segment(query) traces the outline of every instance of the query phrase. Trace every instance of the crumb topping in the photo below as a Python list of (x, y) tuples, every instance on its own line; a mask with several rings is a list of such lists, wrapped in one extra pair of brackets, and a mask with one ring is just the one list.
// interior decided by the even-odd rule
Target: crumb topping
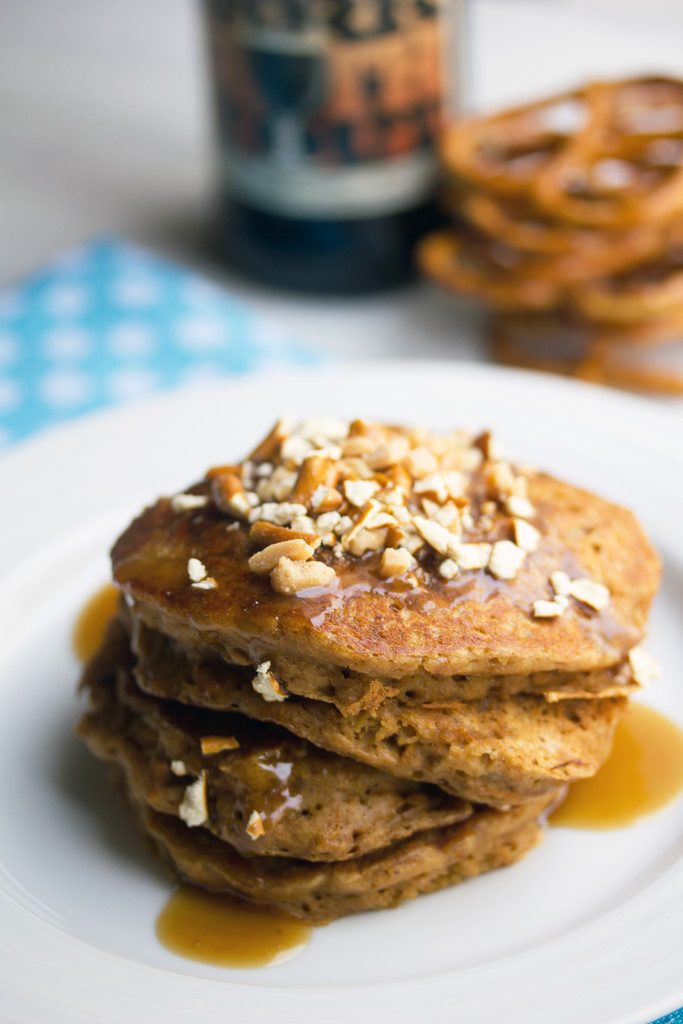
[(171, 498), (171, 506), (175, 512), (183, 512), (195, 510), (205, 507), (209, 501), (208, 496), (185, 493), (178, 493)]
[(601, 610), (607, 607), (610, 602), (610, 593), (607, 587), (603, 584), (589, 578), (578, 578), (570, 582), (569, 594), (577, 600), (596, 610)]
[(217, 588), (217, 583), (215, 579), (207, 575), (207, 570), (204, 564), (197, 558), (192, 557), (188, 560), (187, 571), (193, 588), (199, 590), (209, 590)]
[(285, 557), (294, 561), (306, 561), (313, 557), (314, 551), (313, 547), (301, 538), (294, 538), (270, 544), (262, 550), (251, 556), (248, 562), (250, 570), (259, 575), (269, 575), (278, 564), (281, 558)]
[[(476, 438), (459, 430), (447, 436), (359, 421), (347, 422), (323, 416), (296, 424), (281, 419), (241, 465), (215, 467), (206, 475), (214, 502), (221, 511), (250, 527), (250, 540), (257, 549), (248, 562), (254, 574), (269, 575), (273, 589), (282, 594), (297, 594), (314, 587), (334, 585), (336, 571), (332, 561), (338, 557), (357, 558), (377, 552), (379, 576), (388, 578), (414, 572), (417, 554), (428, 550), (440, 557), (433, 570), (450, 579), (463, 572), (487, 568), (501, 579), (513, 579), (524, 559), (524, 552), (534, 550), (541, 533), (525, 519), (536, 514), (526, 495), (527, 478), (499, 455), (490, 433)], [(508, 520), (510, 543), (498, 547), (481, 537), (482, 527), (489, 530), (502, 516)], [(263, 524), (279, 528), (280, 533), (267, 536)]]
[(553, 600), (538, 600), (533, 603), (533, 615), (537, 618), (560, 617), (570, 605), (570, 597), (596, 611), (602, 611), (610, 605), (611, 595), (609, 590), (604, 584), (587, 577), (581, 577), (572, 580), (566, 572), (559, 570), (555, 570), (550, 574), (549, 582), (554, 594)]
[(207, 575), (207, 571), (205, 565), (198, 559), (193, 557), (188, 560), (187, 569), (190, 580), (195, 583), (204, 579)]
[(202, 755), (207, 756), (212, 756), (224, 752), (239, 749), (240, 745), (236, 737), (232, 736), (206, 736), (200, 738), (200, 747)]
[(488, 565), (490, 572), (495, 578), (503, 580), (513, 580), (525, 560), (527, 552), (521, 547), (509, 540), (502, 540), (494, 543)]
[(457, 577), (460, 573), (460, 566), (453, 558), (447, 558), (439, 564), (439, 575), (446, 580), (451, 580)]
[(464, 543), (457, 546), (457, 564), (463, 571), (479, 569), (483, 569), (487, 567), (491, 558), (492, 548), (492, 544), (485, 542), (480, 543)]
[(271, 584), (274, 591), (286, 595), (293, 595), (319, 587), (329, 586), (336, 580), (336, 573), (334, 569), (322, 562), (317, 561), (301, 562), (292, 560), (286, 556), (281, 557), (270, 575)]
[(644, 686), (658, 678), (660, 674), (660, 668), (658, 663), (654, 657), (639, 644), (629, 652), (629, 662), (633, 678), (637, 684)]
[(199, 827), (208, 820), (208, 813), (206, 783), (206, 774), (202, 771), (197, 779), (186, 788), (178, 810), (179, 817), (190, 827)]
[(569, 597), (571, 585), (571, 580), (568, 574), (560, 570), (556, 570), (550, 574), (550, 582), (555, 595), (560, 596)]
[[(514, 494), (510, 494), (505, 501), (505, 506), (510, 515), (526, 520), (533, 519), (536, 515), (536, 510), (528, 498)], [(495, 511), (495, 507), (492, 511)]]
[(251, 814), (247, 823), (246, 831), (250, 838), (254, 840), (261, 837), (265, 834), (265, 825), (262, 816), (258, 811), (254, 810)]
[(553, 618), (561, 616), (564, 611), (564, 605), (559, 603), (555, 600), (550, 600), (540, 599), (533, 602), (533, 613), (536, 618)]
[[(544, 525), (527, 492), (532, 469), (505, 460), (489, 432), (474, 436), (463, 431), (441, 434), (356, 420), (349, 422), (321, 416), (296, 423), (281, 418), (242, 464), (213, 467), (207, 474), (211, 502), (230, 519), (227, 530), (247, 529), (252, 552), (247, 563), (252, 573), (268, 578), (274, 592), (294, 596), (319, 588), (335, 588), (341, 563), (368, 557), (379, 579), (404, 578), (407, 585), (418, 585), (426, 573), (447, 582), (472, 572), (485, 572), (499, 581), (513, 582), (527, 560), (544, 544)], [(539, 593), (531, 608), (534, 618), (557, 618), (564, 613), (571, 597), (585, 608), (601, 611), (610, 603), (610, 593), (603, 583), (583, 577), (573, 580), (559, 568), (549, 578), (551, 593)], [(189, 559), (188, 571), (192, 587), (211, 590), (218, 584), (198, 559)], [(173, 508), (181, 512), (201, 507), (195, 494), (179, 494), (172, 499)], [(258, 683), (272, 698), (273, 687), (262, 681)]]
[(405, 548), (386, 548), (383, 553), (380, 562), (380, 574), (386, 578), (403, 575), (417, 565), (415, 558)]
[(515, 537), (515, 542), (519, 548), (528, 553), (535, 551), (539, 546), (541, 535), (538, 529), (530, 523), (523, 519), (519, 518), (513, 518), (513, 525)]
[(207, 577), (199, 581), (192, 583), (192, 587), (197, 590), (212, 590), (217, 588), (217, 581), (212, 577)]
[(256, 673), (252, 681), (252, 686), (255, 692), (259, 694), (266, 702), (282, 702), (287, 699), (288, 695), (284, 689), (270, 670), (271, 665), (270, 661), (265, 661), (257, 665), (256, 669)]

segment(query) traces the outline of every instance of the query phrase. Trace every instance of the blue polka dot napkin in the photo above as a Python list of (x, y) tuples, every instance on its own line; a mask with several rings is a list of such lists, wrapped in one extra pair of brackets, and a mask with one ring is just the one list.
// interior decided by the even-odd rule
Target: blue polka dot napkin
[(69, 417), (182, 384), (277, 365), (316, 362), (315, 354), (278, 330), (271, 321), (204, 278), (137, 247), (112, 239), (103, 239), (65, 253), (40, 272), (16, 286), (0, 292), (0, 447)]

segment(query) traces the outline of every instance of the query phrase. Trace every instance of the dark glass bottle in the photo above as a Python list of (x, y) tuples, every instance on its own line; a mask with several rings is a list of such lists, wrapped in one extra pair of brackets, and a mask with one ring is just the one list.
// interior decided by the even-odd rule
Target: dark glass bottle
[(444, 46), (461, 11), (459, 0), (330, 0), (205, 0), (212, 60), (219, 141), (220, 226), (222, 249), (232, 264), (261, 279), (291, 289), (332, 293), (360, 293), (404, 283), (413, 275), (412, 253), (416, 239), (439, 221), (433, 199), (436, 170), (434, 139), (444, 108)]

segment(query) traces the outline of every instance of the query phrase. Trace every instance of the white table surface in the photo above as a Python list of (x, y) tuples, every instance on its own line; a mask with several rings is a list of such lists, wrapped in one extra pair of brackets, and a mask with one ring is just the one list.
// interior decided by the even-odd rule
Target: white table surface
[[(401, 355), (482, 357), (477, 317), (453, 298), (424, 283), (398, 293), (354, 300), (315, 300), (277, 293), (242, 281), (211, 264), (202, 245), (210, 218), (211, 138), (200, 29), (194, 0), (4, 0), (0, 8), (0, 286), (34, 269), (60, 249), (101, 233), (118, 233), (207, 270), (276, 318), (278, 324), (332, 353), (350, 357)], [(566, 86), (590, 76), (667, 70), (683, 74), (683, 3), (673, 0), (471, 0), (469, 105), (491, 105)]]

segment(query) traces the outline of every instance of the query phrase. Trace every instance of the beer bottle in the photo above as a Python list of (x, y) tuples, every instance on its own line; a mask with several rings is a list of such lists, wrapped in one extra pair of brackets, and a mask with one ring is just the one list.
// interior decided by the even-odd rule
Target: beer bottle
[(219, 146), (220, 225), (224, 252), (234, 265), (273, 284), (293, 289), (333, 293), (360, 293), (406, 282), (413, 272), (412, 252), (416, 238), (434, 225), (438, 216), (433, 201), (436, 167), (433, 143), (446, 102), (445, 50), (452, 44), (452, 29), (461, 29), (461, 0), (204, 0), (212, 63)]

